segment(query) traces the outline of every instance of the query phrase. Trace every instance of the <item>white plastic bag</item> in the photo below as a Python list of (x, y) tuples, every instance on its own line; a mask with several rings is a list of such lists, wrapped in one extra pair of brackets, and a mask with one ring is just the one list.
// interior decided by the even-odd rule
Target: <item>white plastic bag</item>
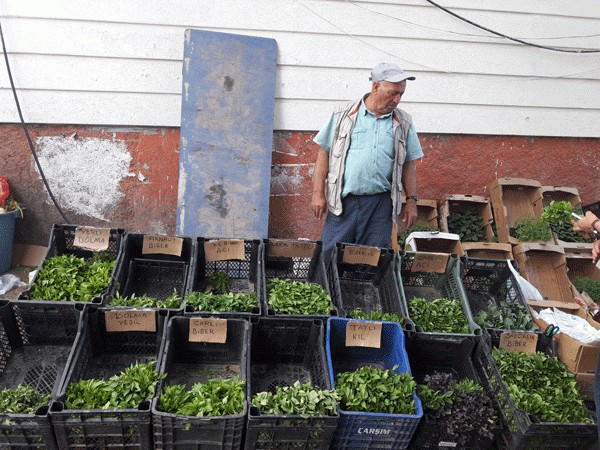
[(508, 265), (518, 284), (526, 300), (545, 300), (539, 291), (539, 290), (528, 281), (519, 274), (513, 266), (510, 259), (507, 261)]
[(548, 308), (541, 310), (536, 316), (548, 323), (559, 327), (559, 332), (564, 333), (581, 342), (588, 345), (600, 346), (600, 330), (597, 330), (584, 319), (576, 315), (567, 313), (555, 308)]
[(12, 274), (5, 274), (0, 277), (0, 296), (6, 293), (15, 287), (25, 286), (26, 284), (21, 281), (18, 277)]

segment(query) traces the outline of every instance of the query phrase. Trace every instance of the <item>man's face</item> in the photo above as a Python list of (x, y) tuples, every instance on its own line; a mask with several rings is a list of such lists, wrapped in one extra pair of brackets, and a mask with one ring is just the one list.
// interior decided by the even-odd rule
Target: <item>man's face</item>
[(376, 90), (377, 104), (381, 112), (386, 114), (392, 111), (399, 103), (403, 94), (404, 94), (406, 87), (406, 80), (394, 83), (385, 81), (379, 82), (377, 83)]

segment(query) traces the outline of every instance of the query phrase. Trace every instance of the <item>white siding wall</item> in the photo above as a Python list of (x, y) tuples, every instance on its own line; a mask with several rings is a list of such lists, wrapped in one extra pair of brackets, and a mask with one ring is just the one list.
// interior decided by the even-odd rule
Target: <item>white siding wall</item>
[[(369, 68), (381, 61), (395, 62), (416, 75), (403, 100), (404, 107), (413, 115), (419, 131), (430, 133), (600, 137), (600, 53), (579, 54), (556, 52), (519, 44), (492, 35), (456, 19), (423, 0), (230, 0), (210, 1), (72, 0), (0, 0), (0, 17), (12, 69), (26, 121), (36, 123), (142, 126), (179, 126), (183, 43), (184, 29), (193, 28), (275, 38), (278, 45), (278, 61), (275, 130), (317, 130), (336, 103), (356, 97), (369, 89)], [(479, 0), (437, 0), (442, 5), (471, 20), (508, 35), (543, 45), (600, 49), (600, 2), (596, 0)], [(16, 122), (18, 118), (3, 61), (0, 65), (0, 122)]]

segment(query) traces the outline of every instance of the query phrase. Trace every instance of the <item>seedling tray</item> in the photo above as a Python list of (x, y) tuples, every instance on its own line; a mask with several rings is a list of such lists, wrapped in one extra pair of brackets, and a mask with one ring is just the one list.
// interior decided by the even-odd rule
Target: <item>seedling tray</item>
[[(264, 310), (267, 316), (307, 318), (318, 318), (325, 319), (326, 317), (338, 315), (333, 293), (327, 275), (322, 253), (322, 242), (318, 241), (287, 241), (291, 244), (295, 243), (300, 244), (314, 244), (314, 251), (310, 257), (292, 256), (274, 256), (270, 254), (270, 250), (273, 240), (266, 239), (264, 243), (264, 260), (263, 283), (264, 288), (262, 301)], [(268, 302), (269, 290), (268, 292), (269, 280), (274, 278), (285, 279), (300, 282), (307, 282), (319, 284), (327, 293), (331, 299), (331, 308), (328, 315), (310, 314), (309, 315), (281, 313), (269, 306)]]
[[(518, 409), (511, 397), (503, 381), (489, 347), (485, 345), (479, 345), (474, 353), (478, 374), (482, 382), (494, 395), (499, 405), (502, 416), (503, 427), (502, 434), (499, 438), (499, 447), (518, 450), (537, 450), (542, 448), (561, 449), (590, 449), (597, 448), (598, 442), (597, 425), (593, 423), (568, 423), (542, 422), (536, 417)], [(548, 340), (537, 340), (536, 351), (553, 355), (553, 348), (549, 344)], [(590, 416), (592, 419), (594, 413), (590, 412)]]
[(417, 332), (435, 335), (441, 335), (451, 338), (461, 338), (468, 335), (477, 336), (482, 334), (481, 328), (474, 322), (463, 285), (460, 278), (460, 258), (455, 254), (448, 255), (445, 272), (421, 271), (416, 268), (415, 259), (420, 252), (399, 252), (397, 259), (396, 266), (399, 285), (404, 294), (402, 298), (405, 303), (404, 308), (407, 312), (407, 316), (412, 320), (408, 311), (408, 303), (413, 297), (423, 298), (428, 301), (438, 298), (445, 298), (457, 300), (461, 305), (469, 327), (469, 333), (440, 333), (426, 332), (413, 320)]
[(404, 308), (403, 293), (400, 289), (394, 267), (394, 251), (382, 248), (377, 266), (373, 266), (365, 264), (351, 264), (343, 262), (345, 248), (344, 244), (338, 244), (334, 250), (328, 273), (329, 280), (332, 290), (334, 302), (338, 307), (341, 316), (346, 317), (355, 309), (360, 309), (368, 313), (374, 311), (385, 313), (392, 313), (406, 319), (405, 326), (409, 329), (413, 329), (412, 322), (408, 321), (408, 316)]
[(146, 363), (154, 360), (160, 365), (159, 356), (165, 328), (166, 311), (156, 312), (156, 332), (135, 331), (113, 332), (106, 332), (105, 311), (93, 307), (88, 312), (82, 331), (75, 342), (75, 348), (68, 365), (68, 369), (62, 379), (57, 400), (51, 406), (50, 417), (56, 437), (59, 449), (64, 450), (78, 448), (145, 450), (152, 448), (151, 399), (140, 404), (137, 409), (75, 410), (66, 409), (65, 405), (66, 391), (69, 385), (83, 379), (107, 379), (125, 369), (134, 362)]
[[(329, 318), (327, 322), (326, 347), (326, 354), (331, 383), (335, 388), (335, 380), (338, 373), (351, 372), (365, 365), (370, 365), (383, 369), (392, 369), (393, 365), (398, 365), (396, 372), (411, 372), (405, 345), (403, 331), (399, 324), (392, 322), (382, 322), (381, 343), (380, 348), (346, 346), (346, 329), (348, 322), (356, 320), (343, 318)], [(414, 392), (415, 414), (409, 415), (347, 411), (340, 409), (340, 420), (332, 444), (332, 448), (404, 449), (408, 446), (423, 414), (421, 402)]]
[[(250, 375), (250, 402), (254, 394), (266, 391), (274, 392), (277, 386), (291, 386), (297, 380), (303, 383), (309, 383), (321, 389), (332, 389), (326, 363), (323, 334), (323, 322), (319, 320), (263, 317), (259, 319), (253, 319), (252, 325)], [(284, 415), (262, 414), (259, 408), (250, 406), (246, 431), (245, 449), (300, 448), (329, 450), (330, 441), (338, 423), (338, 416), (316, 416), (304, 419), (297, 415)]]
[[(425, 376), (430, 375), (436, 372), (451, 374), (459, 381), (466, 378), (482, 384), (474, 365), (478, 362), (473, 357), (474, 350), (480, 343), (480, 338), (468, 336), (456, 341), (450, 341), (418, 333), (409, 333), (407, 339), (407, 351), (413, 375), (418, 384), (424, 384)], [(432, 417), (424, 409), (424, 415), (410, 444), (410, 449), (421, 449), (458, 448), (468, 450), (480, 450), (494, 448), (495, 438), (500, 434), (502, 425), (499, 419), (496, 425), (493, 438), (485, 437), (473, 432), (465, 432), (449, 434), (444, 423)], [(499, 414), (499, 408), (497, 404), (493, 405)], [(489, 392), (490, 398), (494, 401), (493, 393)]]
[[(0, 385), (1, 389), (16, 388), (21, 384), (28, 384), (41, 394), (56, 395), (80, 326), (83, 308), (72, 303), (64, 305), (52, 303), (48, 305), (31, 302), (11, 303), (2, 300), (0, 304)], [(57, 448), (48, 413), (50, 402), (33, 414), (0, 414), (0, 448), (25, 448), (33, 450), (52, 449)]]
[[(93, 256), (94, 252), (75, 245), (75, 237), (77, 229), (79, 225), (65, 225), (54, 224), (50, 234), (48, 246), (45, 257), (40, 267), (41, 270), (45, 261), (51, 258), (67, 254), (71, 254), (81, 258), (87, 259)], [(30, 298), (31, 287), (23, 292), (15, 302), (25, 301), (28, 302), (45, 303), (52, 305), (59, 303), (74, 304), (72, 303), (94, 304), (101, 305), (112, 288), (112, 283), (117, 275), (123, 240), (125, 231), (122, 229), (115, 229), (111, 228), (110, 232), (108, 248), (103, 252), (108, 254), (115, 259), (115, 264), (111, 276), (111, 282), (107, 285), (103, 294), (92, 299), (92, 302), (83, 302), (64, 300), (57, 301), (53, 300), (34, 300)], [(38, 278), (37, 271), (30, 285), (33, 286)]]
[(262, 291), (262, 256), (263, 248), (260, 240), (244, 240), (244, 260), (236, 259), (217, 261), (207, 261), (205, 249), (205, 243), (210, 239), (199, 237), (196, 244), (195, 264), (186, 289), (186, 295), (193, 291), (203, 292), (207, 288), (209, 277), (216, 272), (225, 272), (229, 277), (229, 284), (230, 292), (237, 293), (253, 293), (257, 295), (257, 305), (250, 312), (204, 311), (197, 310), (194, 306), (184, 303), (184, 314), (189, 315), (224, 317), (239, 317), (244, 318), (259, 317), (262, 313), (261, 299)]
[(158, 409), (160, 393), (165, 385), (184, 384), (188, 390), (196, 383), (205, 381), (210, 378), (229, 378), (237, 376), (243, 380), (247, 380), (249, 349), (248, 345), (250, 326), (248, 321), (233, 318), (227, 320), (227, 341), (223, 343), (189, 342), (190, 322), (194, 317), (172, 317), (169, 322), (160, 370), (159, 374), (168, 374), (166, 379), (160, 381), (152, 405), (152, 413), (154, 429), (154, 446), (155, 450), (184, 448), (188, 450), (221, 449), (237, 449), (241, 448), (248, 403), (244, 402), (244, 408), (241, 414), (210, 417), (193, 417), (163, 412)]
[[(127, 233), (124, 239), (123, 248), (115, 281), (111, 290), (111, 294), (103, 304), (108, 307), (112, 307), (110, 301), (117, 292), (124, 298), (133, 294), (137, 296), (144, 295), (164, 300), (170, 296), (176, 291), (183, 299), (185, 292), (190, 271), (193, 270), (194, 240), (190, 237), (172, 236), (176, 238), (182, 239), (181, 255), (154, 253), (144, 253), (144, 240), (145, 234), (135, 233)], [(180, 312), (183, 308), (183, 301), (178, 308), (161, 308), (173, 312)]]
[[(473, 316), (475, 317), (482, 311), (487, 311), (490, 305), (498, 306), (503, 303), (517, 307), (529, 316), (533, 322), (530, 311), (527, 306), (526, 301), (517, 281), (509, 266), (511, 263), (518, 274), (518, 268), (515, 261), (478, 258), (462, 258), (461, 278)], [(495, 334), (500, 333), (505, 330), (496, 328)], [(516, 329), (506, 331), (520, 331)]]

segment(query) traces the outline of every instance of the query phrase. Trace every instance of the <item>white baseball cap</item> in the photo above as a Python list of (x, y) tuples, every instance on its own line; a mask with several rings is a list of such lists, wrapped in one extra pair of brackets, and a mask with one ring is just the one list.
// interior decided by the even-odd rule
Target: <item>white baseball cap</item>
[(399, 82), (405, 80), (415, 80), (415, 77), (403, 71), (398, 65), (390, 63), (379, 63), (372, 69), (371, 74), (370, 81), (375, 82), (384, 81), (393, 82)]

